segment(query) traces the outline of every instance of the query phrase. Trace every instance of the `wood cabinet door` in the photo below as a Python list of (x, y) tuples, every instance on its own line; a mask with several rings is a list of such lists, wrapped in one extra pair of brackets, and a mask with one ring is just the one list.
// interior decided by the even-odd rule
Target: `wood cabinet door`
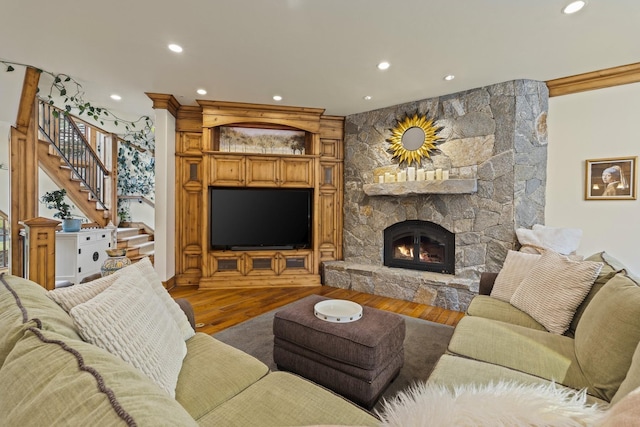
[(296, 158), (288, 157), (280, 159), (281, 163), (280, 174), (280, 185), (284, 187), (313, 187), (314, 183), (314, 158)]
[(243, 186), (245, 183), (245, 160), (243, 156), (237, 156), (217, 155), (210, 158), (210, 173), (211, 185), (230, 186)]
[(246, 185), (256, 187), (271, 187), (279, 185), (279, 159), (276, 157), (269, 157), (247, 156), (246, 159)]

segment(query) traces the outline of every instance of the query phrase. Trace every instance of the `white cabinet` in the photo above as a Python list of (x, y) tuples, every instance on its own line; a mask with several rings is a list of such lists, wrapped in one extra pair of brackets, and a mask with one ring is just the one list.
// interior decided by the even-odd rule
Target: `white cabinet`
[(102, 264), (107, 258), (106, 250), (110, 248), (111, 242), (111, 237), (110, 230), (106, 229), (88, 229), (77, 232), (56, 232), (56, 281), (68, 281), (74, 284), (78, 284), (86, 277), (96, 273), (100, 273)]

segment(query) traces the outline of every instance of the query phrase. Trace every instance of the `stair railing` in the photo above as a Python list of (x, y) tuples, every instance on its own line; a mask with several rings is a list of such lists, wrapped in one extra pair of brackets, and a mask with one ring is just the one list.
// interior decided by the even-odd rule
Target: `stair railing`
[[(110, 173), (97, 155), (74, 120), (62, 110), (43, 100), (39, 100), (39, 129), (41, 133), (53, 147), (71, 170), (76, 179), (80, 180), (85, 189), (91, 194), (93, 200), (107, 210), (109, 205), (106, 200), (105, 182)], [(83, 128), (87, 125), (81, 124)]]

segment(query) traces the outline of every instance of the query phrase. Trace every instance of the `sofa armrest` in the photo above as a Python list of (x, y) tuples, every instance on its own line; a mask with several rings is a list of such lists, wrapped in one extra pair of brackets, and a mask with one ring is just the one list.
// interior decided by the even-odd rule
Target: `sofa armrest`
[(189, 301), (183, 298), (178, 298), (174, 300), (180, 307), (184, 312), (187, 317), (188, 320), (193, 329), (195, 330), (195, 316), (193, 308)]
[(479, 295), (490, 295), (496, 278), (498, 273), (483, 272), (480, 277), (479, 288)]

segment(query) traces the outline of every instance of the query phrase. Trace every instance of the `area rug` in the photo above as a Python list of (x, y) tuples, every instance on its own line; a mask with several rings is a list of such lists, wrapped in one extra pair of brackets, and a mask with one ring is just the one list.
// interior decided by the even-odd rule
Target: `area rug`
[[(440, 356), (445, 352), (453, 332), (453, 327), (406, 316), (401, 316), (405, 319), (406, 329), (406, 337), (404, 342), (405, 362), (398, 376), (383, 393), (374, 409), (380, 409), (384, 398), (393, 398), (398, 392), (406, 389), (415, 382), (427, 379)], [(226, 329), (213, 335), (217, 339), (243, 351), (255, 357), (267, 365), (273, 371), (278, 370), (273, 360), (273, 334), (272, 327), (274, 314), (285, 307), (284, 306), (251, 319), (242, 323)]]

